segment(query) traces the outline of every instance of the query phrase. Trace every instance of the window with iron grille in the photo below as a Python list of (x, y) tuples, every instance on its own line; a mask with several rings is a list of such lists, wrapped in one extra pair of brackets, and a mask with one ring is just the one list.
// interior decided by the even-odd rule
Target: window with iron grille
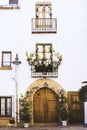
[(6, 97), (2, 96), (4, 97), (0, 97), (0, 116), (3, 117), (11, 117), (12, 115), (12, 97)]
[(57, 19), (56, 18), (52, 18), (52, 6), (51, 2), (37, 2), (35, 6), (35, 18), (32, 18), (32, 33), (56, 33), (57, 31)]

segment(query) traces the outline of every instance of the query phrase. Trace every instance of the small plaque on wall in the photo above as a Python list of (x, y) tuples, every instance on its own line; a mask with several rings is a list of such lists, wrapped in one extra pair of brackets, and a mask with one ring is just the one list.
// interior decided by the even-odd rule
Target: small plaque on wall
[(18, 0), (9, 0), (9, 4), (18, 4)]

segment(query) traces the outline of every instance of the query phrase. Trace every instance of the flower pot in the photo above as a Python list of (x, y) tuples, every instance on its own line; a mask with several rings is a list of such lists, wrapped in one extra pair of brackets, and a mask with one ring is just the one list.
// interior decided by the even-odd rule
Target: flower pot
[(29, 127), (29, 123), (24, 123), (24, 127), (27, 128)]
[(67, 121), (62, 121), (62, 126), (67, 126)]

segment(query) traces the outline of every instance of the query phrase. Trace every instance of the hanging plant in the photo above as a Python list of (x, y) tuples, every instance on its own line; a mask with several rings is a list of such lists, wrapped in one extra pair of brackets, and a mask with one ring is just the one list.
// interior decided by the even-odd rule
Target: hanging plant
[(62, 60), (62, 55), (57, 52), (56, 51), (54, 55), (58, 58), (58, 59), (61, 63)]
[(34, 56), (34, 54), (32, 53), (28, 54), (28, 52), (26, 52), (27, 61), (32, 60)]
[[(41, 51), (41, 55), (39, 54), (38, 53), (38, 48), (36, 48), (36, 52), (32, 53), (27, 54), (29, 53), (27, 52), (26, 51), (26, 55), (28, 63), (28, 64), (32, 66), (32, 70), (34, 71), (31, 71), (36, 73), (37, 71), (37, 73), (40, 72), (40, 73), (44, 72), (48, 73), (46, 72), (53, 72), (53, 73), (58, 71), (58, 68), (62, 61), (62, 55), (57, 52), (54, 51), (52, 47), (47, 48), (47, 51), (43, 52), (43, 56)], [(53, 54), (46, 55), (48, 54), (44, 54), (45, 52), (48, 53), (50, 52)]]

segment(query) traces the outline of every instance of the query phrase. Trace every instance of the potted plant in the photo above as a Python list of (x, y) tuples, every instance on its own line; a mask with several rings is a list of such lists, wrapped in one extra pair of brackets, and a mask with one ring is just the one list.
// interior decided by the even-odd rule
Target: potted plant
[(29, 127), (30, 120), (31, 120), (30, 107), (30, 101), (26, 99), (28, 98), (20, 98), (20, 121), (24, 123), (24, 127)]
[(67, 126), (68, 113), (67, 108), (68, 107), (62, 107), (60, 112), (60, 116), (61, 122), (63, 126)]
[[(50, 52), (55, 54), (51, 54), (49, 58), (45, 57), (47, 56), (43, 56), (41, 59), (40, 55), (39, 55), (37, 50), (39, 49), (37, 47), (36, 49), (36, 53), (31, 53), (29, 55), (27, 51), (26, 53), (27, 60), (29, 64), (30, 65), (35, 69), (35, 72), (52, 72), (53, 70), (57, 70), (59, 65), (61, 64), (62, 60), (62, 55), (61, 55), (57, 52), (53, 51), (52, 47), (51, 46), (49, 50), (52, 51)], [(53, 57), (56, 57), (56, 61), (54, 61)], [(54, 63), (56, 63), (56, 67), (55, 64)], [(50, 60), (50, 64), (49, 62)]]
[(60, 91), (59, 92), (59, 97), (58, 102), (59, 100), (58, 105), (58, 110), (59, 116), (58, 114), (59, 118), (60, 123), (61, 122), (63, 126), (66, 126), (67, 124), (68, 114), (68, 110), (67, 99), (65, 95), (64, 97), (64, 91), (62, 90)]

